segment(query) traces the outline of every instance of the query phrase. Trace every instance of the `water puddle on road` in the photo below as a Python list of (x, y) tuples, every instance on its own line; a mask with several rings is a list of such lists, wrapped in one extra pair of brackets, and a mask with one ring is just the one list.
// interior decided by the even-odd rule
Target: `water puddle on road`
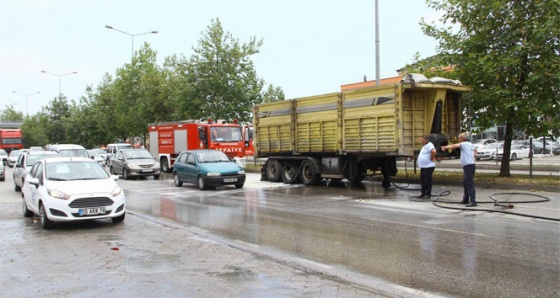
[(143, 273), (162, 273), (171, 271), (176, 270), (179, 264), (181, 264), (180, 260), (180, 256), (176, 255), (164, 254), (156, 254), (158, 255), (153, 255), (134, 257), (128, 257), (125, 263), (125, 267), (128, 272)]

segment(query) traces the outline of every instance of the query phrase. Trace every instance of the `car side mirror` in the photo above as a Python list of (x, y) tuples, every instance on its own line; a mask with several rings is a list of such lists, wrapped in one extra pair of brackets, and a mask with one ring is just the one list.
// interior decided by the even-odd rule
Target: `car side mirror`
[(37, 188), (39, 185), (39, 179), (35, 177), (27, 177), (26, 181), (30, 184), (35, 185)]
[(111, 175), (111, 179), (114, 179), (112, 180), (116, 181), (120, 178), (119, 177), (118, 175)]

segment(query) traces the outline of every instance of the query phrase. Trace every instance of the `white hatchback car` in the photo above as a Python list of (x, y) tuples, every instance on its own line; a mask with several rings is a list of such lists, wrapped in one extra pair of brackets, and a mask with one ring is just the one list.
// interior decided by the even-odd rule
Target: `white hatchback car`
[(96, 162), (87, 158), (62, 157), (58, 158), (43, 159), (36, 162), (27, 176), (22, 189), (23, 199), (23, 215), (30, 218), (34, 213), (39, 215), (42, 228), (47, 229), (51, 228), (54, 222), (62, 222), (97, 219), (111, 218), (114, 223), (121, 222), (125, 219), (125, 197), (124, 192), (116, 183), (118, 176), (110, 175)]

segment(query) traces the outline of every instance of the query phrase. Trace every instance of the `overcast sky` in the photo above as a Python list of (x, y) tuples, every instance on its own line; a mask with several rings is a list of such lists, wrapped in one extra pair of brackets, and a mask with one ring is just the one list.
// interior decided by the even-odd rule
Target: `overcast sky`
[[(375, 23), (374, 0), (284, 0), (280, 1), (260, 0), (163, 0), (157, 1), (137, 0), (133, 1), (111, 0), (0, 0), (0, 100), (0, 109), (13, 104), (15, 109), (24, 113), (34, 114), (58, 95), (60, 77), (62, 93), (70, 99), (80, 99), (88, 85), (97, 87), (105, 73), (114, 75), (117, 68), (131, 60), (132, 37), (117, 31), (106, 29), (105, 24), (132, 34), (156, 31), (160, 33), (134, 37), (134, 51), (147, 41), (158, 54), (158, 64), (162, 64), (165, 58), (174, 54), (190, 57), (200, 38), (213, 19), (219, 18), (224, 29), (242, 42), (247, 42), (252, 35), (264, 41), (259, 54), (253, 56), (258, 75), (267, 82), (284, 89), (287, 99), (339, 91), (340, 85), (362, 81), (365, 74), (369, 80), (375, 80)], [(422, 17), (431, 20), (436, 19), (436, 12), (428, 8), (424, 0), (379, 0), (381, 77), (396, 76), (396, 70), (412, 62), (414, 53), (419, 52), (423, 58), (433, 55), (436, 49), (436, 41), (423, 35), (418, 24)], [(25, 97), (12, 91), (26, 94), (41, 93)], [(44, 74), (41, 69), (54, 74)]]

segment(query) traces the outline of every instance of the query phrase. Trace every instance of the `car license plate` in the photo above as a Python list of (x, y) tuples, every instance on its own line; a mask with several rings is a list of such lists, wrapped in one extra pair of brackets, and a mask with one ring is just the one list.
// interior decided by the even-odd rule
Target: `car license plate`
[(224, 178), (224, 183), (235, 182), (237, 182), (237, 178)]
[(149, 173), (154, 171), (151, 169), (142, 169), (141, 172), (144, 173)]
[(89, 208), (79, 209), (79, 212), (80, 216), (91, 215), (105, 214), (105, 208), (101, 207), (103, 208)]

